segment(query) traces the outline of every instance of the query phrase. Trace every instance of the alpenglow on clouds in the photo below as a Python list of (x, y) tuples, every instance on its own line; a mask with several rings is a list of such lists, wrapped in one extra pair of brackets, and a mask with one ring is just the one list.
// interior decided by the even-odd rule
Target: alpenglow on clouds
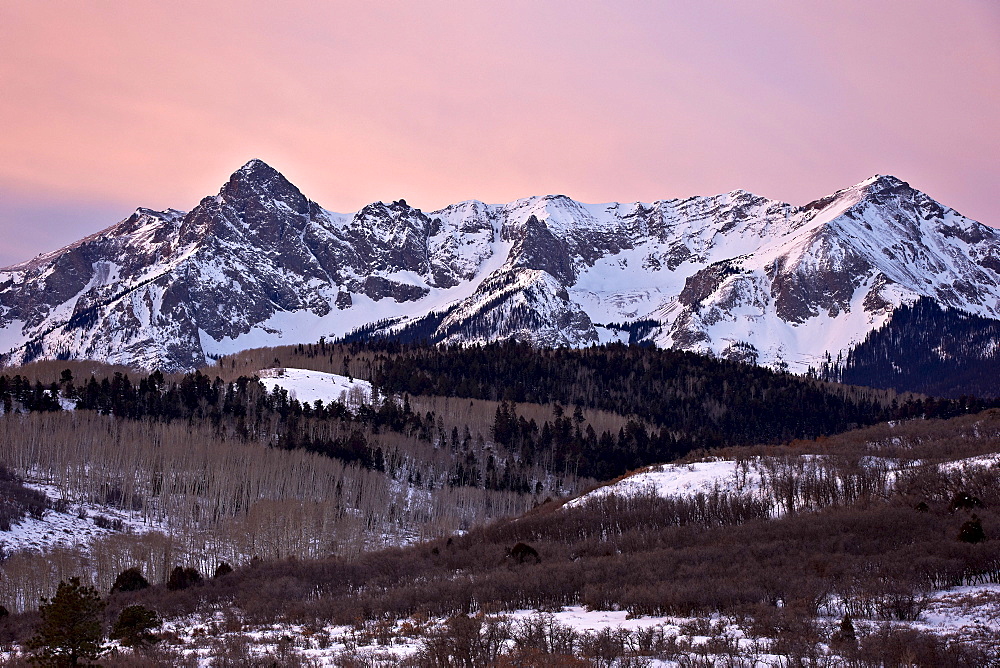
[(383, 333), (405, 331), (434, 342), (454, 343), (517, 339), (543, 346), (583, 346), (628, 339), (802, 371), (829, 353), (836, 356), (885, 322), (897, 306), (928, 296), (943, 305), (992, 318), (1000, 318), (1000, 233), (944, 206), (892, 176), (878, 176), (801, 207), (743, 192), (642, 203), (583, 204), (563, 196), (536, 196), (500, 205), (469, 201), (426, 213), (402, 201), (373, 203), (352, 214), (331, 213), (309, 199), (271, 167), (255, 159), (234, 173), (216, 196), (205, 197), (191, 212), (139, 209), (126, 220), (60, 250), (0, 270), (0, 350), (7, 365), (38, 359), (92, 358), (150, 369), (185, 370), (201, 366), (212, 356), (263, 345), (291, 344), (341, 336), (358, 328)]

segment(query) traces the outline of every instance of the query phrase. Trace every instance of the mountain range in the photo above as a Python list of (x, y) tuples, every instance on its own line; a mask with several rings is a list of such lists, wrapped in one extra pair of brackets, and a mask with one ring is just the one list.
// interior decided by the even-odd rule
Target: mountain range
[(877, 176), (800, 207), (738, 190), (722, 195), (641, 203), (585, 204), (560, 195), (530, 197), (505, 204), (466, 201), (427, 213), (402, 201), (372, 203), (353, 214), (332, 213), (310, 199), (271, 166), (254, 159), (236, 171), (215, 196), (206, 197), (190, 211), (140, 209), (121, 222), (70, 245), (0, 271), (0, 362), (14, 364), (40, 359), (88, 358), (164, 371), (192, 370), (220, 355), (247, 348), (353, 336), (417, 337), (441, 344), (516, 339), (544, 346), (580, 347), (613, 341), (648, 343), (801, 372), (844, 354), (889, 320), (898, 308), (927, 298), (942, 307), (988, 319), (1000, 319), (1000, 233), (941, 204), (893, 176)]

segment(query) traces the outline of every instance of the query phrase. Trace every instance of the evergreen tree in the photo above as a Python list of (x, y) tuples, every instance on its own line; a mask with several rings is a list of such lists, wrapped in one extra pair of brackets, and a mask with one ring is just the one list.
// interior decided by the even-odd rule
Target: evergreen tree
[(234, 570), (227, 562), (223, 562), (218, 565), (213, 574), (213, 578), (219, 578), (229, 574)]
[(77, 577), (59, 583), (55, 596), (51, 600), (41, 599), (39, 610), (41, 620), (35, 634), (27, 643), (27, 648), (34, 651), (33, 663), (44, 666), (69, 666), (94, 665), (89, 663), (102, 653), (103, 630), (100, 617), (105, 605), (96, 589), (88, 585), (83, 585)]
[(986, 536), (980, 519), (977, 515), (973, 514), (970, 520), (967, 521), (961, 526), (958, 538), (960, 541), (973, 544), (982, 542), (986, 540)]
[(170, 590), (179, 590), (187, 588), (202, 581), (202, 577), (197, 570), (191, 567), (185, 568), (177, 565), (171, 572), (167, 582), (167, 588)]
[(119, 641), (123, 646), (135, 649), (140, 649), (151, 645), (161, 640), (150, 631), (159, 626), (161, 622), (155, 612), (141, 605), (132, 605), (123, 609), (115, 623), (110, 634), (110, 638)]
[(848, 644), (852, 645), (856, 643), (857, 639), (856, 633), (851, 616), (847, 613), (842, 619), (838, 630), (834, 635), (834, 640), (840, 643)]

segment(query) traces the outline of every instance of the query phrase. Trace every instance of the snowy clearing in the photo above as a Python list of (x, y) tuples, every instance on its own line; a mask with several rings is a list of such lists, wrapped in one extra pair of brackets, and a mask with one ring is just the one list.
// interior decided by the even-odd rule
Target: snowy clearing
[(373, 388), (370, 382), (340, 375), (295, 368), (268, 368), (258, 372), (261, 381), (271, 393), (276, 388), (287, 390), (290, 399), (295, 399), (303, 403), (313, 403), (318, 400), (328, 403), (335, 401), (354, 406), (370, 403), (372, 399)]
[[(0, 532), (0, 553), (27, 550), (46, 552), (55, 548), (72, 548), (87, 552), (92, 542), (101, 537), (119, 533), (141, 534), (153, 531), (165, 531), (165, 527), (150, 522), (143, 518), (141, 513), (124, 510), (107, 505), (84, 501), (64, 503), (65, 509), (47, 509), (39, 520), (27, 514), (22, 521), (12, 526), (9, 532)], [(24, 486), (43, 492), (52, 501), (64, 498), (57, 485), (29, 481)]]
[(749, 494), (760, 494), (763, 489), (763, 479), (759, 469), (750, 465), (742, 465), (734, 460), (720, 459), (686, 464), (664, 464), (647, 467), (608, 485), (601, 487), (566, 504), (567, 507), (578, 507), (594, 499), (613, 494), (628, 496), (652, 494), (663, 497), (678, 496), (690, 496), (699, 493), (723, 492)]

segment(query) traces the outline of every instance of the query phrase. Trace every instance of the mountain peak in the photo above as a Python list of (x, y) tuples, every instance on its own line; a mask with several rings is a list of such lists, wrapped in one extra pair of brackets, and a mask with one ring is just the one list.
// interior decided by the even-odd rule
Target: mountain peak
[(868, 192), (880, 192), (892, 190), (903, 187), (908, 188), (909, 184), (894, 176), (890, 175), (876, 174), (851, 188), (861, 190)]
[[(911, 190), (909, 184), (891, 175), (876, 174), (867, 179), (852, 186), (837, 191), (833, 194), (811, 202), (802, 207), (802, 211), (836, 210), (838, 215), (855, 204), (872, 199), (879, 199), (880, 195), (901, 194)], [(831, 215), (826, 215), (825, 219), (830, 219)]]
[(278, 178), (284, 178), (279, 172), (262, 160), (255, 158), (246, 163), (231, 175), (230, 181), (235, 180), (257, 182), (270, 182)]
[(279, 172), (260, 159), (252, 159), (231, 175), (228, 181), (219, 192), (220, 197), (243, 208), (252, 200), (260, 199), (281, 201), (297, 212), (302, 213), (308, 209), (308, 202), (301, 192)]

